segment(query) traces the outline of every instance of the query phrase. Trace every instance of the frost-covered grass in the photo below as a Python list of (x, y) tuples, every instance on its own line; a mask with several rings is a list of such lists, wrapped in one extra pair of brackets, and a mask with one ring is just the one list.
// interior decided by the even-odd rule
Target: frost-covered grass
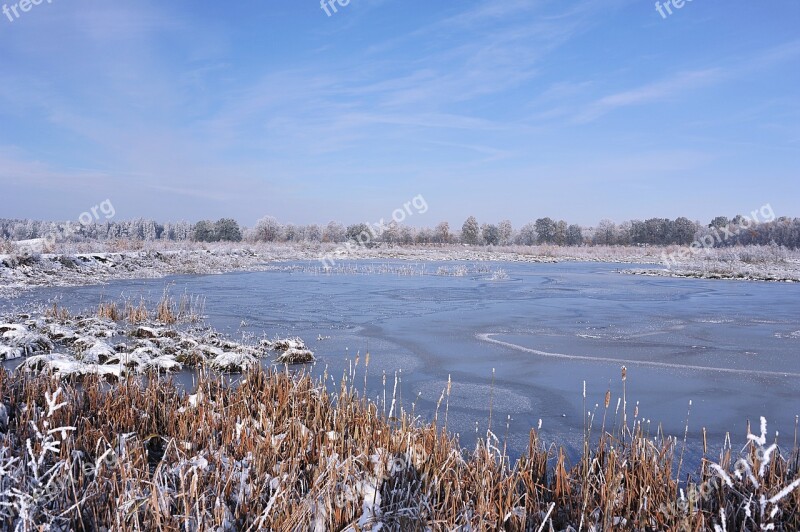
[[(98, 375), (121, 378), (128, 375), (163, 374), (178, 371), (186, 367), (205, 367), (228, 372), (240, 371), (256, 365), (276, 354), (275, 363), (292, 365), (314, 362), (314, 356), (300, 338), (264, 340), (258, 345), (233, 341), (215, 331), (197, 324), (196, 307), (174, 305), (166, 293), (153, 313), (143, 304), (136, 307), (129, 306), (129, 312), (111, 311), (117, 308), (114, 303), (102, 302), (96, 315), (73, 316), (55, 305), (38, 314), (0, 316), (0, 360), (24, 359), (18, 368), (22, 371), (80, 377)], [(117, 320), (111, 319), (109, 315), (118, 316)]]
[(734, 251), (729, 251), (678, 263), (667, 267), (625, 270), (625, 272), (640, 275), (705, 279), (715, 279), (784, 282), (800, 282), (800, 259), (790, 258), (785, 260), (769, 258), (769, 254), (759, 254), (754, 250), (742, 250), (741, 254)]
[(235, 385), (212, 374), (203, 374), (191, 395), (164, 379), (125, 378), (112, 384), (98, 376), (86, 376), (81, 382), (0, 371), (0, 526), (5, 529), (226, 530), (503, 530), (634, 530), (797, 530), (800, 526), (800, 486), (797, 451), (784, 453), (768, 440), (765, 420), (758, 435), (750, 435), (742, 452), (728, 443), (715, 461), (708, 456), (692, 481), (680, 467), (686, 441), (648, 431), (649, 425), (608, 393), (602, 406), (587, 414), (584, 455), (571, 465), (557, 446), (544, 446), (536, 429), (531, 429), (528, 453), (512, 465), (499, 438), (491, 432), (471, 450), (463, 450), (446, 428), (449, 393), (445, 388), (432, 423), (422, 423), (392, 399), (392, 408), (362, 399), (358, 363), (334, 394), (308, 375), (252, 368)]
[(663, 257), (672, 257), (676, 260), (668, 260), (657, 268), (630, 270), (626, 272), (643, 275), (711, 279), (729, 279), (771, 281), (800, 282), (800, 251), (796, 250), (792, 251), (778, 246), (755, 246), (705, 249), (701, 249), (694, 253), (687, 253), (688, 249), (671, 246), (663, 249)]

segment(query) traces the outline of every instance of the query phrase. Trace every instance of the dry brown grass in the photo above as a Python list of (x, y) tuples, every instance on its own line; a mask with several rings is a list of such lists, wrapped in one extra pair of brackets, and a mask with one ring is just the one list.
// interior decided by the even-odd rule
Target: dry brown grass
[(70, 317), (70, 313), (66, 308), (60, 307), (57, 302), (53, 302), (51, 306), (45, 310), (44, 315), (48, 317), (54, 318), (60, 320), (68, 320)]
[[(389, 418), (377, 404), (358, 398), (353, 375), (333, 394), (309, 376), (277, 371), (250, 371), (234, 386), (214, 376), (202, 375), (192, 398), (169, 382), (128, 380), (110, 386), (89, 376), (78, 386), (44, 377), (34, 378), (0, 372), (0, 397), (9, 414), (8, 431), (0, 434), (0, 446), (11, 450), (25, 472), (30, 464), (25, 441), (33, 441), (32, 453), (38, 457), (42, 446), (35, 432), (46, 435), (48, 427), (74, 426), (42, 467), (57, 467), (58, 481), (31, 508), (30, 529), (53, 522), (73, 529), (162, 530), (313, 530), (342, 530), (361, 521), (358, 529), (371, 529), (370, 509), (387, 530), (451, 530), (455, 529), (525, 531), (568, 527), (603, 530), (705, 530), (720, 522), (720, 509), (724, 507), (727, 530), (756, 529), (767, 520), (761, 515), (747, 517), (744, 508), (754, 487), (738, 481), (730, 489), (719, 482), (703, 497), (693, 496), (689, 485), (676, 479), (673, 465), (681, 443), (660, 434), (650, 435), (640, 422), (613, 435), (603, 429), (598, 443), (586, 445), (582, 459), (570, 466), (563, 451), (546, 448), (536, 431), (531, 429), (527, 454), (512, 466), (492, 435), (466, 453), (440, 424), (415, 424), (405, 413)], [(773, 494), (797, 477), (797, 452), (788, 457), (773, 456), (758, 492)], [(776, 517), (777, 530), (797, 530), (800, 524), (800, 489), (783, 499)], [(46, 417), (45, 391), (52, 396), (60, 385), (65, 406)], [(731, 472), (733, 458), (729, 446), (722, 456), (724, 468)], [(20, 524), (12, 506), (4, 527)], [(752, 444), (748, 451), (757, 470), (761, 460)], [(715, 477), (703, 467), (697, 484)], [(8, 489), (14, 473), (8, 474), (1, 489)], [(681, 502), (681, 488), (689, 495)]]
[(196, 323), (203, 319), (205, 300), (202, 296), (192, 296), (188, 294), (184, 294), (176, 301), (166, 289), (153, 310), (148, 309), (147, 304), (143, 298), (135, 305), (131, 300), (125, 300), (121, 303), (122, 311), (116, 302), (100, 302), (97, 311), (97, 316), (101, 318), (110, 319), (114, 321), (127, 321), (132, 324), (142, 324), (153, 320), (163, 325), (172, 325), (178, 323)]
[(126, 301), (125, 308), (125, 318), (129, 323), (134, 324), (144, 323), (148, 322), (148, 312), (145, 301), (142, 299), (136, 307), (130, 301)]
[(116, 303), (112, 302), (100, 302), (98, 306), (97, 316), (100, 318), (113, 320), (114, 321), (119, 321), (123, 319), (123, 313), (119, 309)]
[(184, 292), (177, 303), (177, 316), (179, 321), (195, 323), (201, 321), (205, 313), (205, 296), (193, 296)]
[(162, 298), (157, 305), (155, 316), (157, 321), (164, 324), (173, 324), (178, 321), (178, 317), (174, 302), (166, 290), (165, 290)]

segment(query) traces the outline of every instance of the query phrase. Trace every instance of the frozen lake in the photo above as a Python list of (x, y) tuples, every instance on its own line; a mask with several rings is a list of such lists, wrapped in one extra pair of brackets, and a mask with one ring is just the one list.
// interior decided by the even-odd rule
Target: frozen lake
[[(760, 415), (768, 417), (770, 432), (780, 431), (783, 446), (791, 446), (795, 436), (795, 417), (800, 411), (800, 285), (643, 277), (615, 273), (625, 266), (604, 264), (444, 263), (352, 262), (353, 273), (318, 275), (299, 264), (288, 264), (280, 271), (115, 282), (105, 286), (36, 290), (24, 298), (42, 300), (62, 293), (64, 305), (76, 309), (96, 308), (99, 299), (112, 300), (121, 296), (157, 301), (168, 283), (172, 294), (204, 295), (209, 324), (232, 335), (302, 336), (319, 358), (313, 371), (320, 374), (326, 366), (337, 381), (358, 352), (362, 356), (356, 380), (363, 383), (364, 353), (370, 352), (368, 395), (383, 401), (382, 373), (387, 375), (386, 394), (391, 397), (395, 372), (403, 370), (398, 396), (407, 411), (416, 399), (416, 412), (430, 420), (450, 375), (453, 383), (449, 409), (449, 428), (461, 434), (462, 443), (470, 445), (477, 429), (485, 435), (491, 403), (493, 431), (504, 441), (507, 416), (511, 416), (508, 445), (514, 455), (526, 449), (529, 429), (541, 421), (544, 438), (574, 445), (581, 441), (584, 379), (589, 409), (600, 402), (599, 419), (607, 387), (612, 390), (611, 418), (621, 391), (620, 366), (628, 366), (627, 390), (629, 419), (638, 400), (640, 417), (651, 420), (653, 433), (660, 422), (666, 432), (682, 438), (689, 400), (694, 401), (689, 421), (690, 439), (699, 442), (702, 428), (707, 427), (710, 444), (720, 444), (729, 430), (735, 446), (744, 442), (748, 418), (756, 427)], [(454, 273), (460, 264), (470, 272), (463, 276), (438, 275), (440, 267)], [(494, 274), (500, 268), (508, 275)]]

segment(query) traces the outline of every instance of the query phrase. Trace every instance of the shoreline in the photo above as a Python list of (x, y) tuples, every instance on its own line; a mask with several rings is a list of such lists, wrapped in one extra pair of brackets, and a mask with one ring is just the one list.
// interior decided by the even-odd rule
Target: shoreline
[[(238, 272), (266, 271), (278, 262), (299, 261), (319, 262), (321, 257), (332, 256), (339, 262), (362, 260), (389, 260), (427, 262), (515, 262), (538, 263), (587, 262), (628, 265), (656, 265), (662, 253), (670, 250), (663, 248), (613, 247), (559, 247), (547, 246), (495, 248), (473, 248), (457, 246), (425, 247), (421, 246), (357, 248), (339, 257), (336, 252), (342, 248), (333, 244), (312, 246), (298, 245), (256, 245), (247, 247), (222, 244), (215, 246), (154, 247), (150, 249), (124, 251), (70, 252), (66, 250), (29, 257), (0, 254), (0, 298), (13, 298), (30, 289), (44, 287), (66, 287), (102, 284), (114, 280), (161, 278), (172, 275), (207, 275)], [(701, 260), (695, 259), (676, 268), (630, 268), (619, 270), (620, 274), (680, 278), (789, 282), (800, 282), (800, 253), (792, 252), (788, 257), (760, 259), (758, 263), (742, 260), (743, 251), (719, 250)]]
[(756, 274), (754, 275), (742, 272), (733, 273), (709, 271), (685, 270), (678, 270), (634, 269), (619, 272), (624, 274), (654, 277), (676, 278), (687, 279), (712, 280), (747, 281), (760, 282), (793, 283), (800, 282), (800, 274), (791, 274), (785, 275), (778, 273), (774, 274), (770, 273)]

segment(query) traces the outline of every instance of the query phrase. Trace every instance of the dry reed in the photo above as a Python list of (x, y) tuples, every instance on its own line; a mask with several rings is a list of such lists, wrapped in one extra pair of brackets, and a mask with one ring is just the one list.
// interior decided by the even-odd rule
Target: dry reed
[[(785, 456), (773, 448), (767, 456), (757, 450), (755, 436), (745, 452), (759, 486), (746, 474), (739, 477), (729, 445), (720, 458), (720, 473), (710, 466), (693, 482), (675, 480), (675, 460), (682, 450), (677, 440), (659, 433), (653, 438), (640, 420), (612, 435), (604, 431), (574, 467), (568, 464), (564, 451), (546, 447), (535, 430), (530, 431), (528, 452), (512, 466), (489, 438), (466, 452), (442, 425), (414, 423), (405, 412), (389, 417), (355, 391), (354, 369), (335, 394), (307, 374), (293, 375), (285, 371), (254, 369), (235, 383), (203, 373), (192, 396), (166, 380), (130, 378), (110, 385), (91, 375), (76, 383), (0, 371), (0, 396), (6, 421), (0, 428), (0, 526), (30, 529), (49, 526), (87, 530), (108, 527), (119, 530), (365, 530), (379, 523), (387, 530), (542, 530), (546, 529), (667, 530), (750, 529), (772, 522), (778, 531), (800, 528), (800, 491), (791, 487), (798, 477), (798, 452)], [(748, 503), (747, 495), (764, 496), (763, 512)], [(607, 411), (611, 402), (607, 394), (603, 404)], [(774, 503), (783, 488), (792, 488)]]

